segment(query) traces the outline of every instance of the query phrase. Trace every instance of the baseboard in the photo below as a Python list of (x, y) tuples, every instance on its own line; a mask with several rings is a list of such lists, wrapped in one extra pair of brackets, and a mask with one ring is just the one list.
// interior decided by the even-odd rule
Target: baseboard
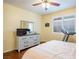
[(13, 49), (9, 50), (3, 51), (3, 53), (12, 52), (10, 51), (15, 51), (17, 49)]

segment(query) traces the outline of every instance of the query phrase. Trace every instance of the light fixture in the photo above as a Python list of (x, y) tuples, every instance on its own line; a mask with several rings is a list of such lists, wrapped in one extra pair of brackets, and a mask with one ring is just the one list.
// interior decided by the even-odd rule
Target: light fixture
[(50, 4), (48, 3), (42, 3), (42, 7), (46, 9), (44, 10), (48, 10), (48, 9), (50, 6)]
[(34, 6), (43, 5), (41, 6), (45, 8), (45, 10), (49, 10), (47, 9), (51, 6), (49, 5), (54, 6), (60, 6), (60, 3), (56, 2), (50, 2), (47, 0), (41, 0), (41, 2), (35, 3), (31, 5)]

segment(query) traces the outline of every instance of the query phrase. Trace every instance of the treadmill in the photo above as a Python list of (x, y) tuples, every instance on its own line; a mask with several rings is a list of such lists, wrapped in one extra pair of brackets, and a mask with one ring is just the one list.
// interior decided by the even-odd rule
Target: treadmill
[(62, 31), (64, 34), (63, 41), (66, 41), (67, 42), (70, 35), (75, 35), (77, 33), (75, 32), (71, 31), (73, 32), (62, 30)]

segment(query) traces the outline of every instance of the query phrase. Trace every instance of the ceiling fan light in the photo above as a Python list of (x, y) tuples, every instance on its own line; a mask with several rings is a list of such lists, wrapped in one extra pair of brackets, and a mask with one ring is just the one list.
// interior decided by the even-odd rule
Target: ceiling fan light
[(50, 4), (48, 3), (42, 3), (42, 7), (45, 8), (49, 8), (50, 6)]

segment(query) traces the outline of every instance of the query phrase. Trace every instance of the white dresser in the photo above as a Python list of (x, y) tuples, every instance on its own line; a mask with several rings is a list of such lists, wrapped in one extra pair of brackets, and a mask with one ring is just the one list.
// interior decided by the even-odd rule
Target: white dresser
[(35, 45), (40, 44), (40, 35), (36, 34), (38, 35), (31, 35), (21, 36), (17, 36), (17, 49), (19, 53), (20, 51), (21, 50)]

